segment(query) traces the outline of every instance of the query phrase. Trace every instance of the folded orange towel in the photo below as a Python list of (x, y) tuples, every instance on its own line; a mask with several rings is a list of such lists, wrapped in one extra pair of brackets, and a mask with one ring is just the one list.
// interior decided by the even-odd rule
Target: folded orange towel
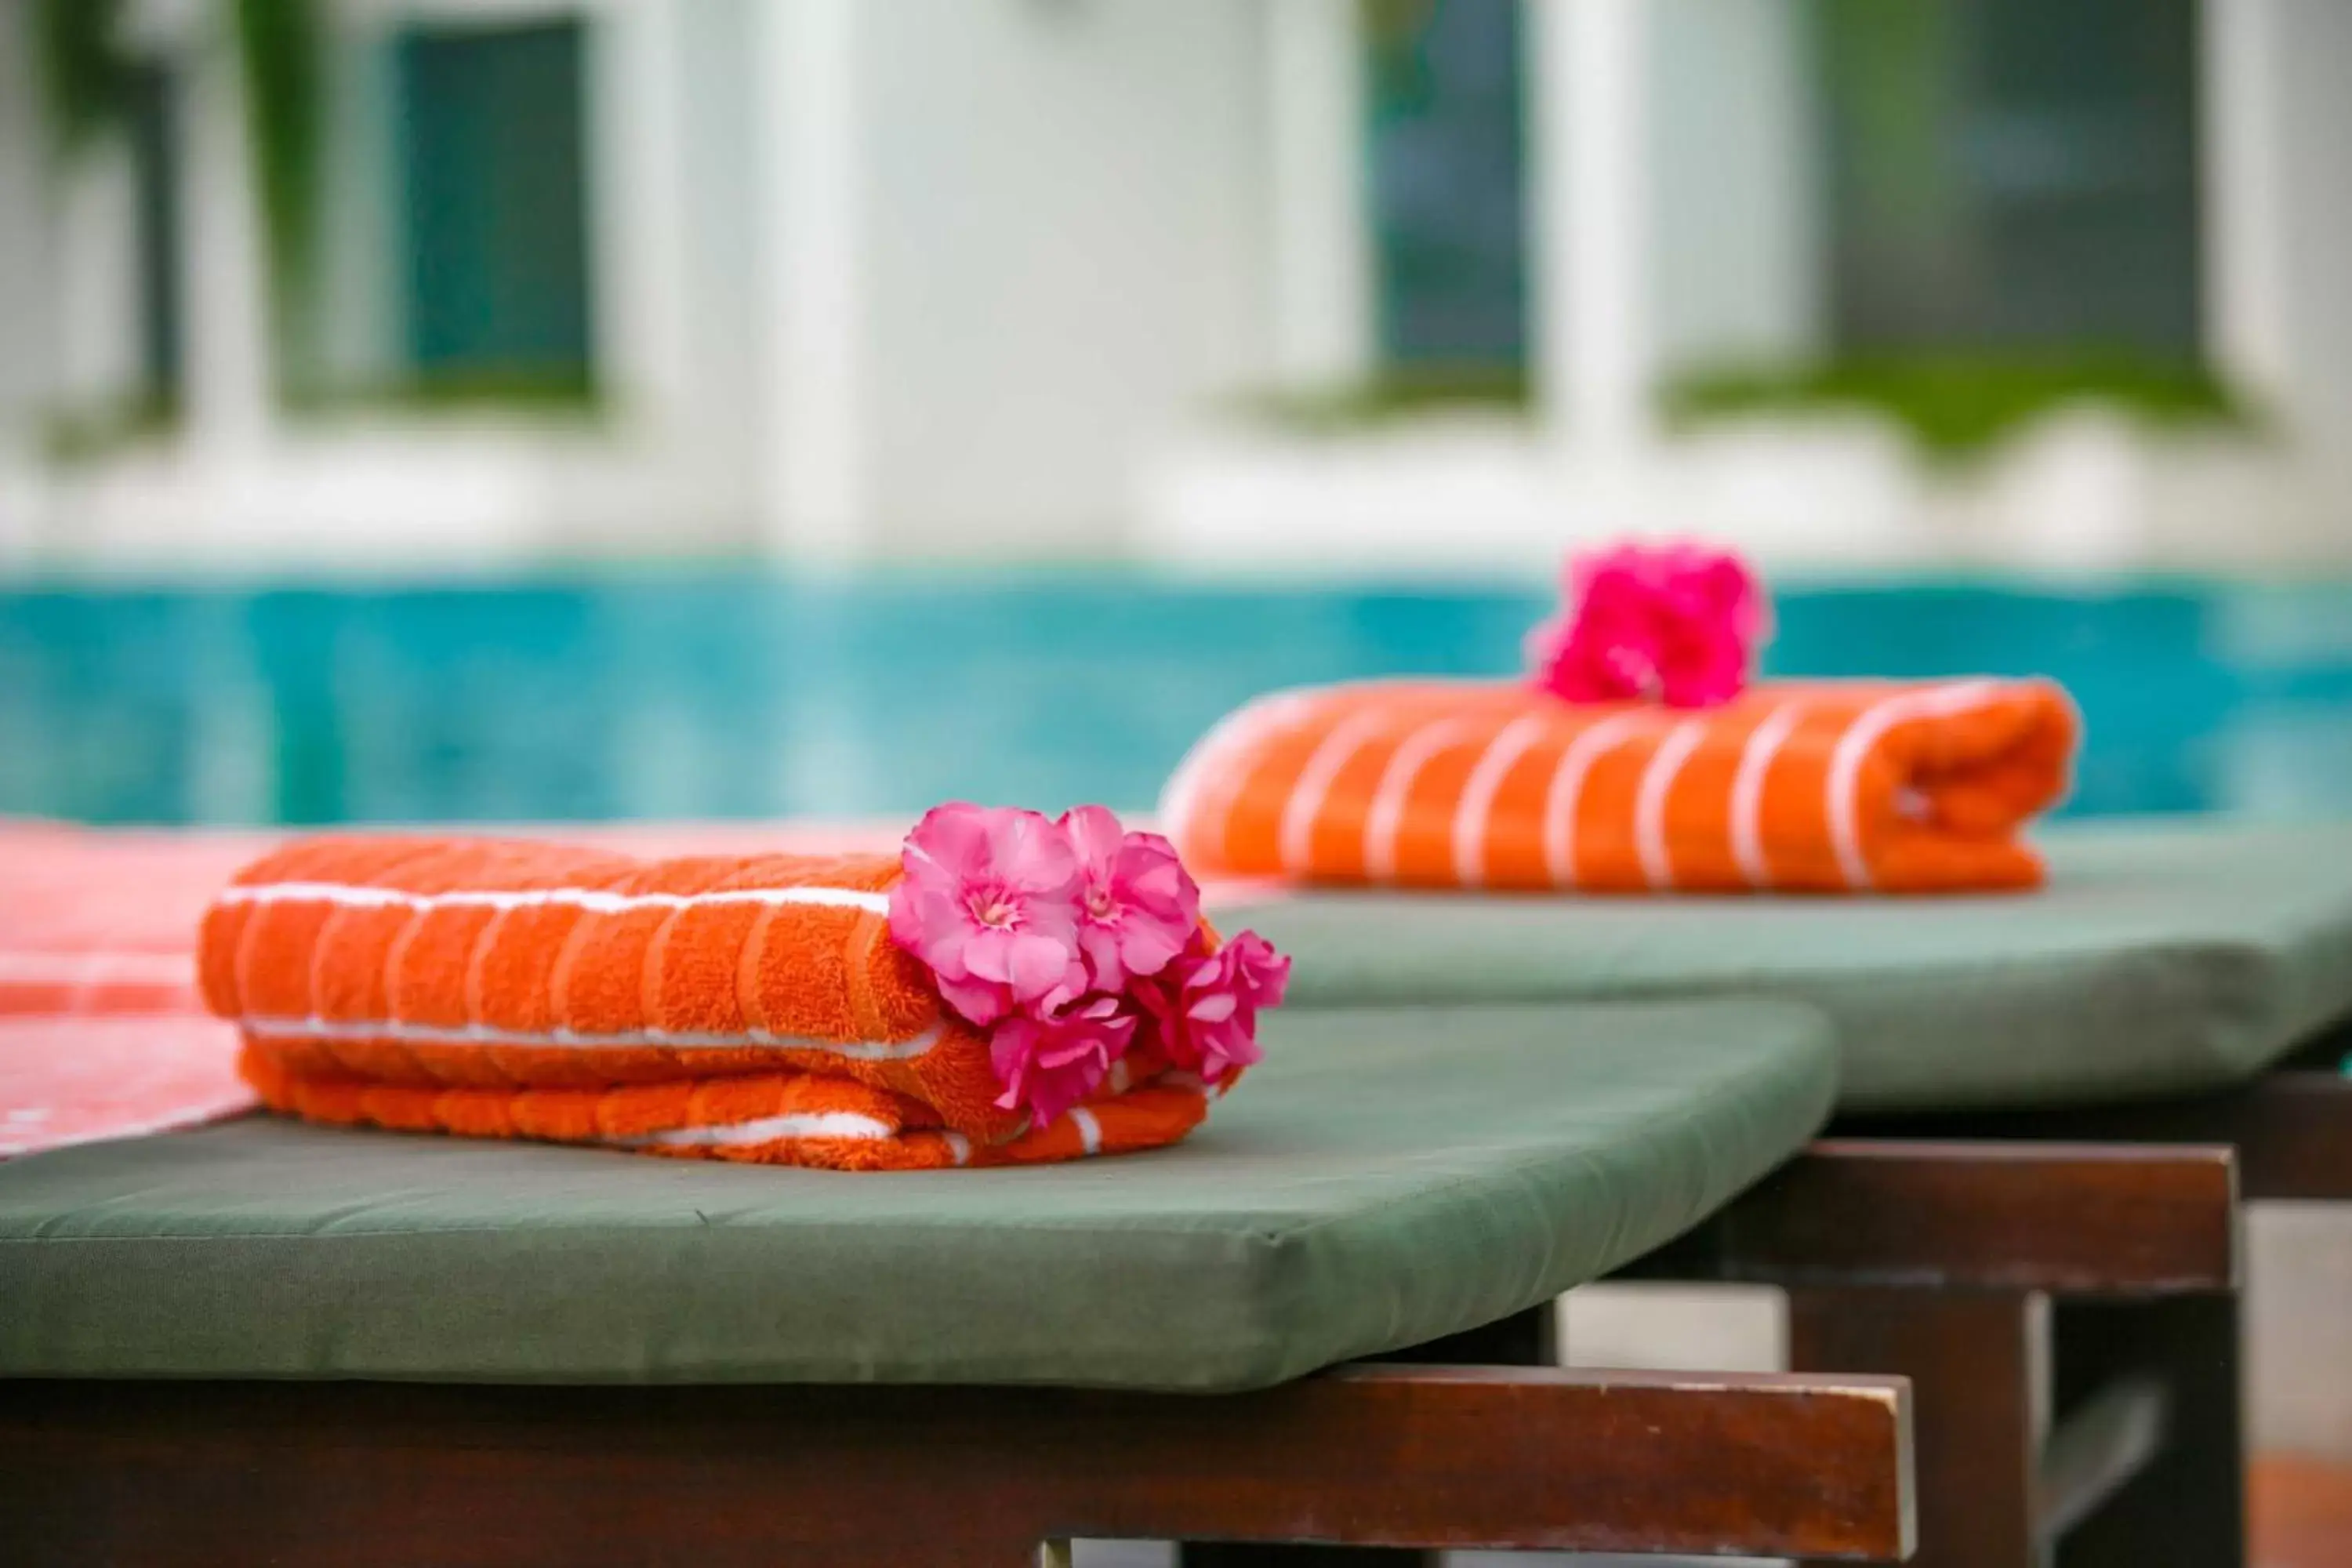
[(1785, 682), (1759, 685), (1719, 708), (1684, 710), (1649, 703), (1573, 704), (1527, 686), (1425, 681), (1367, 684), (1271, 695), (1230, 714), (1196, 746), (1171, 779), (1160, 806), (1161, 825), (1187, 863), (1204, 874), (1282, 875), (1325, 882), (1444, 888), (1929, 892), (2034, 887), (2042, 867), (2018, 830), (2065, 791), (2079, 726), (2071, 701), (2046, 681), (1979, 679), (1935, 683)]
[(1100, 1094), (1040, 1128), (1003, 1108), (985, 1034), (944, 1009), (926, 971), (887, 934), (887, 892), (901, 875), (896, 858), (704, 857), (655, 861), (539, 842), (339, 836), (297, 842), (252, 864), (216, 899), (203, 921), (197, 963), (206, 1005), (243, 1028), (245, 1075), (270, 1106), (320, 1121), (623, 1146), (648, 1152), (850, 1168), (901, 1168), (1044, 1161), (1172, 1143), (1200, 1121), (1212, 1091), (1138, 1047), (1118, 1064)]

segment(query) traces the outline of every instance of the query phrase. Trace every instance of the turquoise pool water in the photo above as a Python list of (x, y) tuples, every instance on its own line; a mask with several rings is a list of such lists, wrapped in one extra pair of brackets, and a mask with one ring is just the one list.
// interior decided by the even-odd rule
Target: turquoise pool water
[[(218, 823), (902, 815), (951, 795), (1055, 807), (1081, 799), (1144, 805), (1188, 742), (1232, 704), (1268, 687), (1394, 672), (1508, 673), (1524, 630), (1548, 608), (1539, 593), (1210, 588), (1116, 576), (815, 583), (666, 576), (658, 579), (413, 591), (112, 592), (53, 589), (0, 592), (0, 810), (107, 822)], [(2086, 713), (2088, 742), (2072, 813), (2206, 811), (2275, 816), (2352, 814), (2352, 587), (2154, 586), (2091, 594), (1954, 585), (1782, 591), (1769, 668), (1786, 674), (2049, 673), (2071, 687)]]

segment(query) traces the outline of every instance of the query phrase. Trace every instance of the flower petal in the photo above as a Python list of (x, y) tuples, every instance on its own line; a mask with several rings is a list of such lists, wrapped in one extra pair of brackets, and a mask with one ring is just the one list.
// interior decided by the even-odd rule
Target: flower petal
[(1043, 997), (1069, 980), (1071, 970), (1079, 963), (1076, 953), (1069, 942), (1021, 931), (1011, 934), (1003, 948), (1007, 978), (1017, 998), (1025, 1001)]
[(990, 825), (992, 867), (1010, 889), (1074, 900), (1079, 874), (1079, 861), (1068, 837), (1053, 822), (1034, 811), (1013, 810), (1000, 813)]
[(961, 1016), (977, 1026), (985, 1026), (997, 1023), (1013, 1011), (1013, 1003), (1009, 989), (1003, 985), (961, 977), (937, 976), (936, 984), (947, 1005)]
[(1113, 944), (1119, 967), (1129, 976), (1150, 976), (1159, 973), (1181, 952), (1190, 929), (1171, 934), (1162, 924), (1148, 921), (1133, 921), (1122, 927)]
[(950, 876), (960, 878), (976, 874), (988, 866), (992, 810), (964, 802), (952, 802), (932, 808), (908, 837), (907, 847), (914, 859), (929, 862)]
[(1648, 544), (1634, 542), (1572, 557), (1567, 571), (1567, 610), (1529, 635), (1527, 653), (1535, 685), (1570, 701), (1585, 702), (1651, 699), (1683, 707), (1710, 706), (1731, 700), (1744, 687), (1769, 622), (1769, 608), (1753, 572), (1737, 555), (1689, 542)]
[(1082, 865), (1089, 869), (1099, 867), (1107, 869), (1117, 857), (1126, 836), (1117, 816), (1099, 805), (1076, 806), (1061, 816), (1058, 825)]

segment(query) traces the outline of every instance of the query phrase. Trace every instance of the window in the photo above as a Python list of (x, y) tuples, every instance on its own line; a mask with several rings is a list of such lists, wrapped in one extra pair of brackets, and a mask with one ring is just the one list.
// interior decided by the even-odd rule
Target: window
[(1367, 0), (1365, 16), (1370, 62), (1370, 145), (1380, 345), (1392, 369), (1514, 370), (1527, 359), (1527, 277), (1519, 10), (1517, 0)]
[(1834, 331), (1842, 351), (1968, 348), (2121, 350), (2191, 358), (2200, 338), (2194, 0), (1832, 0), (1821, 12), (1833, 237)]
[(584, 28), (575, 20), (511, 26), (412, 31), (399, 39), (394, 64), (406, 262), (407, 353), (413, 373), (425, 388), (586, 387), (593, 380), (593, 359), (583, 121)]
[(130, 147), (135, 220), (139, 400), (150, 412), (161, 412), (177, 405), (183, 384), (179, 196), (182, 171), (176, 121), (177, 97), (169, 69), (143, 60), (127, 68), (125, 126)]

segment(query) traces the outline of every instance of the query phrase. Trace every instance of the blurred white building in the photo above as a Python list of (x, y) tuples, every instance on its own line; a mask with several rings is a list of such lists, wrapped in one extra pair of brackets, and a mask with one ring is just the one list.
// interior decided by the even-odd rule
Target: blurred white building
[[(1156, 550), (1187, 560), (1488, 566), (1556, 560), (1561, 538), (1646, 528), (1739, 540), (1768, 558), (1828, 566), (1975, 563), (2101, 567), (2352, 560), (2352, 7), (2335, 0), (1445, 0), (1360, 7), (1342, 0), (1275, 0), (1271, 6), (1274, 352), (1292, 385), (1380, 384), (1431, 359), (1433, 329), (1475, 300), (1516, 300), (1516, 310), (1475, 325), (1488, 363), (1523, 371), (1525, 408), (1338, 420), (1315, 432), (1229, 421), (1173, 449), (1147, 492), (1143, 527)], [(1848, 363), (1883, 374), (1940, 364), (1978, 399), (2016, 396), (1993, 363), (2194, 363), (2249, 415), (2253, 427), (2153, 426), (2126, 414), (2130, 389), (2060, 406), (1973, 461), (1938, 461), (1886, 416), (1791, 395), (1696, 423), (1668, 419), (1669, 390), (1754, 370), (1794, 392)], [(1443, 264), (1497, 205), (1479, 188), (1503, 145), (1523, 210), (1476, 254)], [(1401, 86), (1362, 68), (1366, 16), (1406, 17)]]
[(449, 564), (604, 553), (763, 551), (832, 558), (1118, 552), (1118, 515), (1150, 440), (1209, 389), (1247, 382), (1259, 321), (1261, 85), (1247, 72), (1264, 21), (1249, 0), (1167, 5), (1083, 0), (313, 0), (326, 61), (309, 305), (293, 331), (273, 316), (272, 277), (228, 5), (131, 0), (121, 28), (155, 85), (127, 129), (45, 164), (23, 5), (0, 40), (0, 177), (7, 373), (12, 457), (0, 481), (0, 540), (52, 561)]
[[(42, 123), (32, 0), (14, 0), (0, 41), (0, 558), (68, 565), (460, 565), (677, 552), (842, 561), (1146, 556), (1230, 569), (1493, 569), (1551, 560), (1566, 537), (1642, 526), (1719, 534), (1781, 561), (2121, 563), (2352, 556), (2352, 17), (2343, 0), (1963, 0), (1900, 8), (1817, 0), (306, 0), (320, 65), (308, 96), (253, 74), (226, 0), (122, 0), (115, 43), (135, 64), (106, 130), (62, 151)], [(1664, 389), (1719, 371), (1895, 360), (1953, 344), (2194, 358), (2263, 414), (2259, 430), (2157, 433), (2095, 405), (2050, 417), (1979, 464), (1947, 472), (1873, 413), (1760, 412), (1687, 430), (1661, 416)], [(268, 183), (290, 153), (316, 167), (299, 205)], [(1885, 13), (1943, 18), (1886, 37)]]

